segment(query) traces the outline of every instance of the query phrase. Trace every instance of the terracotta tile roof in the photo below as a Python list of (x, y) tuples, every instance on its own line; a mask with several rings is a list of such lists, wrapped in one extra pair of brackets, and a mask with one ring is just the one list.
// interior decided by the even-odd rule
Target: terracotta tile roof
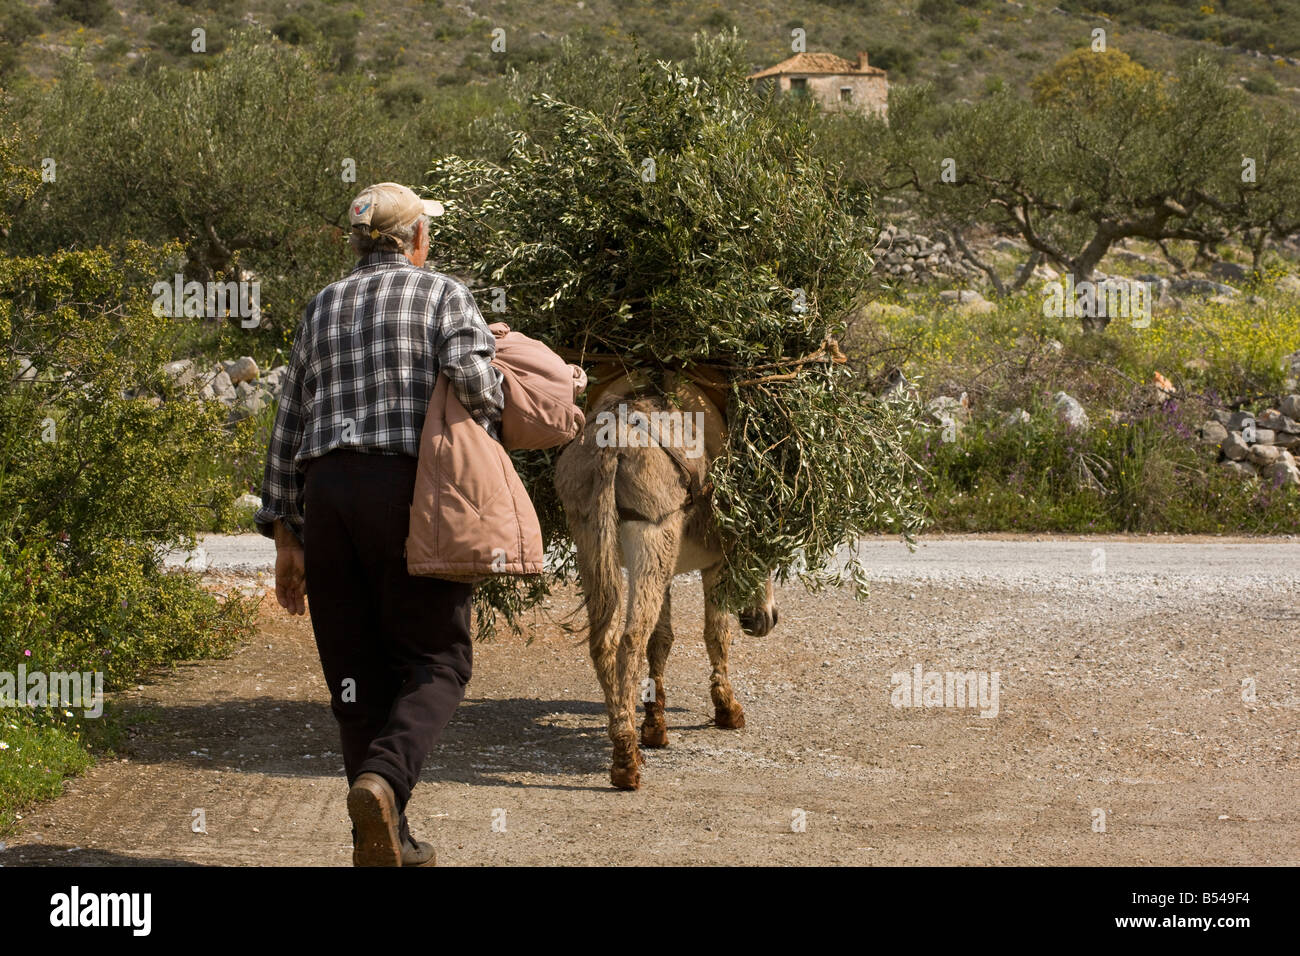
[(810, 53), (804, 52), (791, 57), (773, 66), (749, 75), (750, 80), (786, 74), (857, 75), (886, 75), (886, 71), (869, 65), (863, 70), (859, 70), (856, 63), (829, 53)]

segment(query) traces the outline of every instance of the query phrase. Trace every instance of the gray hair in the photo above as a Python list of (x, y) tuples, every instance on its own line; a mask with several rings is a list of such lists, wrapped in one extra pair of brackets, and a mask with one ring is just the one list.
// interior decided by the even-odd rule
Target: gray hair
[(413, 251), (415, 238), (422, 222), (428, 230), (429, 216), (420, 215), (406, 225), (375, 237), (371, 237), (368, 226), (361, 225), (354, 226), (349, 239), (352, 250), (360, 258), (377, 251), (395, 251), (403, 254)]

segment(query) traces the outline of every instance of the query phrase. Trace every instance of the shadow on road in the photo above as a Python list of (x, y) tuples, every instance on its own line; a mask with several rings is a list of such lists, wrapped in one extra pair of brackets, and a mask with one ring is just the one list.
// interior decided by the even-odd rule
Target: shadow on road
[[(133, 760), (277, 776), (302, 777), (342, 776), (342, 763), (335, 721), (326, 703), (267, 697), (166, 706), (153, 702), (120, 702), (116, 716), (130, 730), (127, 748)], [(521, 776), (606, 776), (610, 755), (603, 702), (570, 699), (468, 698), (461, 704), (439, 743), (430, 753), (422, 779), (492, 787), (508, 786), (548, 789), (606, 790), (606, 786), (570, 785), (522, 780)], [(670, 730), (691, 730), (709, 726), (680, 723), (694, 715), (684, 709), (668, 707)]]
[(22, 846), (0, 851), (0, 866), (11, 867), (33, 866), (50, 867), (193, 867), (203, 865), (185, 860), (124, 854), (111, 851), (52, 844), (27, 844)]

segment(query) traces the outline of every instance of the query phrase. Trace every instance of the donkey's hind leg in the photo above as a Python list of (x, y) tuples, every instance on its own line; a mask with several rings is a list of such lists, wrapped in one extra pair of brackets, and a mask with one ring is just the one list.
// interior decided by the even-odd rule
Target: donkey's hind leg
[(728, 675), (728, 658), (732, 635), (730, 624), (730, 615), (714, 602), (712, 593), (721, 575), (721, 563), (702, 571), (704, 594), (704, 638), (711, 665), (710, 692), (715, 709), (715, 722), (718, 727), (733, 729), (743, 728), (745, 723), (743, 709), (735, 698)]
[(682, 518), (679, 511), (659, 522), (630, 521), (621, 525), (628, 567), (628, 596), (626, 625), (617, 649), (613, 708), (610, 714), (610, 735), (613, 745), (613, 764), (610, 778), (615, 787), (632, 790), (639, 788), (641, 759), (634, 727), (637, 693), (636, 677), (640, 662), (645, 657), (648, 641), (660, 615), (677, 560), (681, 540)]
[[(641, 744), (649, 748), (665, 747), (668, 743), (665, 719), (665, 699), (664, 678), (665, 664), (673, 643), (673, 634), (671, 624), (671, 587), (665, 590), (658, 622), (650, 638), (647, 650), (649, 677), (653, 687), (653, 699), (645, 699), (645, 719), (641, 727)], [(650, 685), (645, 690), (650, 692)]]

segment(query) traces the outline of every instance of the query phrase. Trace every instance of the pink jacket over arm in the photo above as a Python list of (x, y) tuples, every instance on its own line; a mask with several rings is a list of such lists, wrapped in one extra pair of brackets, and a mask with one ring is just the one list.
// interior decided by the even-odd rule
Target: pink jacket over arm
[(523, 575), (541, 573), (544, 558), (540, 525), (533, 505), (509, 458), (508, 450), (549, 448), (567, 443), (580, 433), (585, 420), (574, 400), (586, 386), (586, 375), (579, 366), (567, 364), (544, 344), (497, 322), (489, 327), (497, 339), (493, 364), (503, 373), (504, 402), (499, 443), (471, 418), (451, 390), (446, 375), (439, 376), (422, 431), (418, 469), (406, 548), (408, 573), (474, 583), (496, 574)]

